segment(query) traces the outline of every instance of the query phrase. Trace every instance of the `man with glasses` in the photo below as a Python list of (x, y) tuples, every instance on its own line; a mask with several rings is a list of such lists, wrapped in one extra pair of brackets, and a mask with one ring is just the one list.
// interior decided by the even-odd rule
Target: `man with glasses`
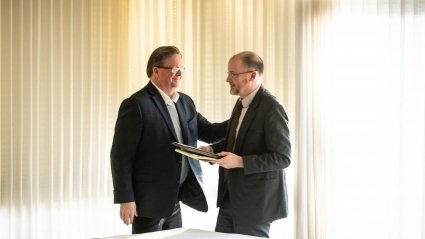
[(182, 62), (182, 55), (177, 47), (171, 46), (164, 46), (156, 49), (151, 55), (147, 64), (147, 76), (151, 79), (146, 86), (123, 101), (118, 112), (111, 152), (111, 164), (114, 192), (114, 203), (120, 204), (120, 217), (125, 224), (132, 224), (132, 234), (163, 230), (182, 227), (182, 219), (179, 200), (197, 210), (206, 212), (208, 207), (202, 185), (202, 173), (199, 161), (185, 157), (175, 152), (171, 142), (179, 142), (196, 147), (197, 139), (211, 143), (224, 139), (227, 122), (212, 124), (200, 114), (196, 110), (193, 100), (187, 95), (177, 91), (185, 69)]
[(261, 85), (264, 65), (262, 60), (256, 53), (246, 51), (232, 56), (228, 63), (228, 72), (227, 81), (230, 86), (230, 94), (239, 96), (231, 117), (225, 142), (221, 142), (204, 148), (209, 151), (220, 152), (221, 159), (215, 160), (219, 166), (219, 181), (217, 206), (220, 207), (215, 228), (216, 232), (234, 233), (265, 237), (269, 237), (270, 226), (273, 221), (287, 216), (287, 193), (284, 169), (290, 165), (291, 147), (287, 123), (288, 119), (285, 111), (281, 104)]

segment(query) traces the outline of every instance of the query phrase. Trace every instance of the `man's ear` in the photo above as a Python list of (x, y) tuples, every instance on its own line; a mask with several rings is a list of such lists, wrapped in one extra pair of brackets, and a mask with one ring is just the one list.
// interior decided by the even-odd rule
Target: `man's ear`
[(257, 71), (255, 71), (251, 72), (250, 82), (251, 81), (255, 80), (256, 76), (258, 73)]
[(152, 71), (154, 75), (155, 74), (158, 74), (159, 69), (157, 67), (153, 67)]

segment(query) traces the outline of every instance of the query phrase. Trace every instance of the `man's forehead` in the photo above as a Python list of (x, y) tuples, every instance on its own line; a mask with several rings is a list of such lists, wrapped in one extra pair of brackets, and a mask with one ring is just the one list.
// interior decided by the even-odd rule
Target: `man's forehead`
[(239, 68), (243, 66), (242, 61), (239, 59), (235, 58), (230, 60), (229, 61), (229, 67), (231, 66), (237, 68)]
[(182, 56), (178, 54), (175, 54), (171, 55), (168, 57), (164, 59), (164, 62), (168, 63), (181, 62), (182, 60)]

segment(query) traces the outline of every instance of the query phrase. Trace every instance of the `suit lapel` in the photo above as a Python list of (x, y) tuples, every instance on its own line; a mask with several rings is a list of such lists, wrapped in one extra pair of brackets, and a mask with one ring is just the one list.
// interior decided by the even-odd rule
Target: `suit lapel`
[(255, 117), (257, 113), (257, 108), (259, 104), (261, 98), (263, 94), (263, 87), (261, 86), (254, 98), (252, 102), (251, 102), (247, 111), (243, 119), (238, 132), (237, 138), (236, 138), (234, 151), (239, 153), (239, 148), (240, 148), (244, 138), (248, 132), (251, 124)]
[(175, 141), (178, 141), (172, 121), (166, 105), (161, 95), (155, 87), (151, 82), (149, 82), (147, 88), (148, 86), (148, 90), (152, 96), (152, 99), (155, 105), (158, 109), (161, 115), (164, 119), (170, 131), (173, 136)]

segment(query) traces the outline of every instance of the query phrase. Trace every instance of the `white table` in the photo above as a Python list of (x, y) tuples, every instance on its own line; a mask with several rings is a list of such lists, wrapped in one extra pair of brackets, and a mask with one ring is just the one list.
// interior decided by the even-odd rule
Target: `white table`
[(174, 229), (155, 232), (139, 234), (131, 235), (123, 235), (101, 238), (104, 239), (170, 239), (168, 238), (177, 239), (249, 239), (262, 238), (260, 237), (250, 236), (238, 234), (231, 234), (208, 231), (196, 229), (184, 228), (177, 228), (179, 229)]

